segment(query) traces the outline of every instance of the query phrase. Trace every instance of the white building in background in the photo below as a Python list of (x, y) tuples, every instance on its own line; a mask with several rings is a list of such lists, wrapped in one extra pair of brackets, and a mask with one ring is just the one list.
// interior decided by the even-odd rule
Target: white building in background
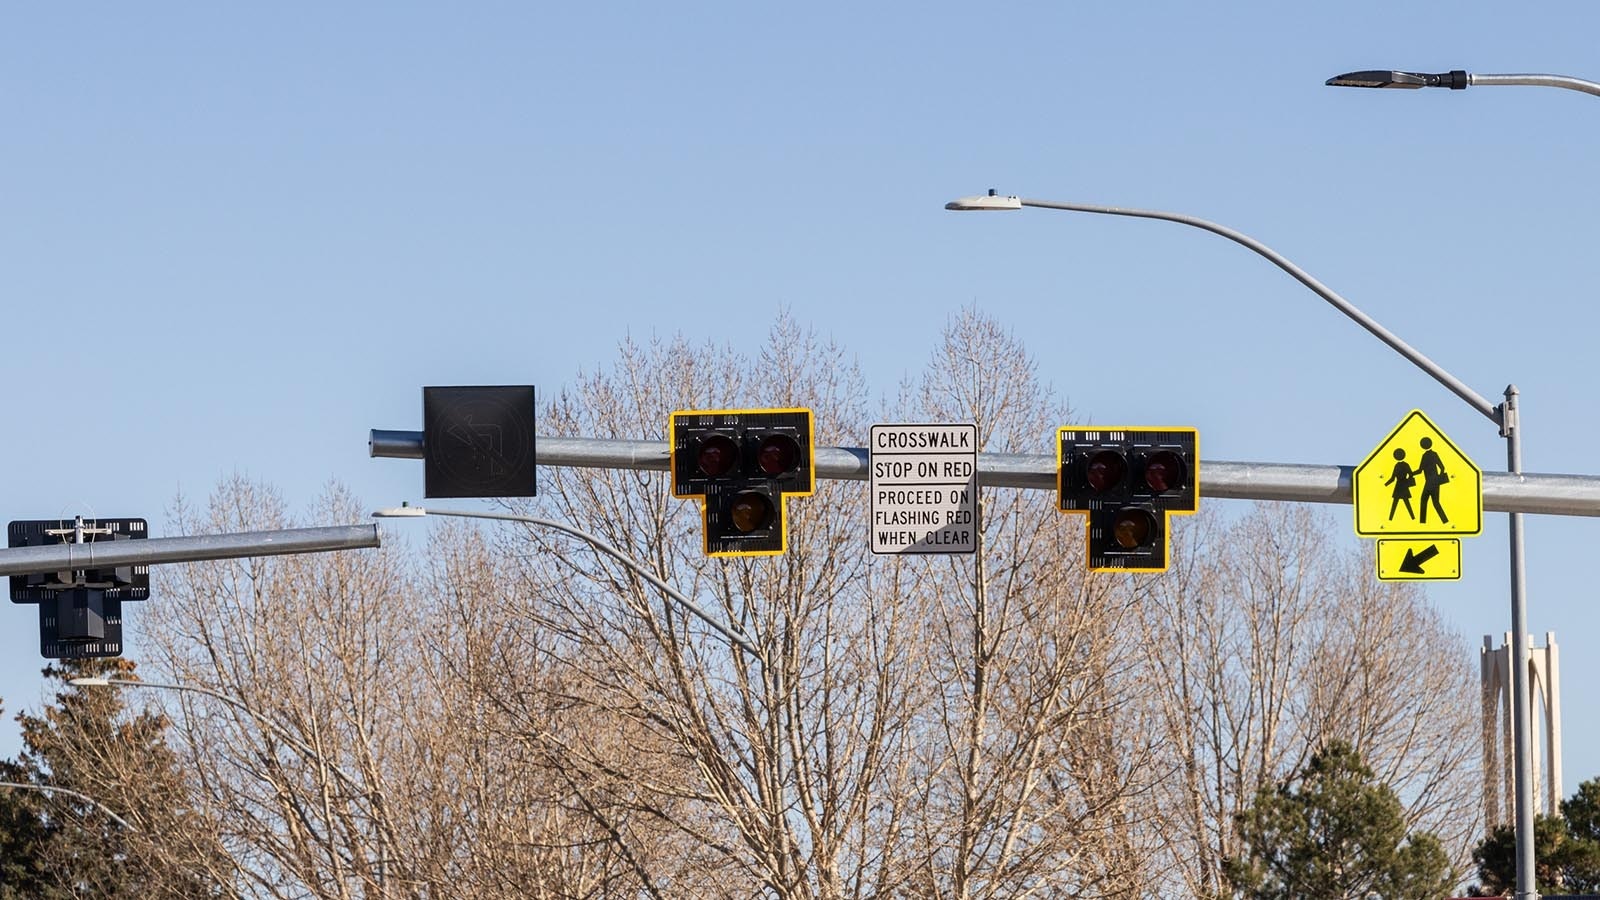
[[(1482, 692), (1484, 792), (1486, 830), (1513, 821), (1515, 808), (1511, 676), (1508, 631), (1499, 649), (1494, 647), (1493, 636), (1486, 635), (1480, 657)], [(1535, 647), (1529, 634), (1529, 684), (1532, 722), (1529, 737), (1529, 752), (1532, 758), (1534, 815), (1559, 815), (1562, 796), (1562, 775), (1558, 649), (1552, 632), (1546, 632), (1546, 647)]]

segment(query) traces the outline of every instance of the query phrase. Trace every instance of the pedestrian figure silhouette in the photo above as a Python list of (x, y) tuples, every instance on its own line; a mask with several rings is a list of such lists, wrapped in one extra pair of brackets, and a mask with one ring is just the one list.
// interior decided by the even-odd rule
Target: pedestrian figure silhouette
[(1428, 520), (1428, 505), (1431, 501), (1441, 523), (1447, 525), (1449, 521), (1440, 504), (1440, 487), (1450, 480), (1449, 476), (1438, 453), (1431, 449), (1433, 443), (1430, 438), (1425, 437), (1420, 440), (1420, 445), (1423, 451), (1418, 468), (1423, 477), (1423, 487), (1419, 497), (1420, 521), (1425, 524)]
[(1404, 503), (1409, 516), (1415, 520), (1416, 514), (1412, 507), (1410, 499), (1411, 495), (1410, 490), (1415, 481), (1415, 473), (1405, 461), (1405, 451), (1397, 448), (1393, 454), (1396, 461), (1391, 477), (1384, 482), (1384, 486), (1394, 484), (1389, 520), (1393, 520), (1398, 504)]

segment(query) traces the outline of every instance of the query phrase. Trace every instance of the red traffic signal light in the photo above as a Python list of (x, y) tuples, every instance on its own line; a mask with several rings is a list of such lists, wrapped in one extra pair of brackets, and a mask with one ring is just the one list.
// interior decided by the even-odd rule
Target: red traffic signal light
[(1187, 485), (1188, 467), (1180, 453), (1170, 449), (1160, 449), (1146, 455), (1142, 473), (1143, 480), (1147, 489), (1155, 494), (1165, 494), (1181, 490)]
[(748, 409), (674, 412), (670, 418), (672, 488), (674, 497), (701, 497), (705, 535), (705, 553), (714, 556), (777, 555), (786, 550), (785, 497), (811, 494), (814, 487), (812, 417), (810, 409)]
[(1092, 453), (1085, 459), (1083, 476), (1085, 484), (1091, 491), (1098, 495), (1103, 495), (1124, 489), (1128, 467), (1126, 457), (1120, 449), (1102, 449)]
[(729, 435), (718, 433), (712, 433), (701, 439), (696, 449), (696, 469), (707, 478), (720, 478), (731, 472), (738, 463), (739, 455), (737, 444)]
[(802, 452), (797, 440), (793, 435), (780, 432), (766, 435), (760, 439), (756, 453), (757, 468), (770, 477), (779, 477), (797, 468)]
[(1088, 515), (1088, 567), (1092, 570), (1163, 571), (1167, 568), (1170, 515), (1195, 512), (1198, 504), (1198, 433), (1193, 428), (1060, 428), (1057, 443), (1059, 509)]

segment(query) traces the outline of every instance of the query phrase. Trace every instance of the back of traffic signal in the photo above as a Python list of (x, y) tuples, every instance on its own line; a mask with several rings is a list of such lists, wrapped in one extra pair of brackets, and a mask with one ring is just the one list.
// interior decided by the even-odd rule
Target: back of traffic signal
[[(70, 659), (121, 656), (123, 640), (123, 603), (148, 599), (150, 591), (149, 566), (143, 565), (80, 568), (10, 576), (11, 602), (37, 606), (41, 656), (48, 658)], [(18, 520), (9, 522), (7, 547), (16, 548), (64, 544), (93, 545), (97, 543), (148, 538), (148, 526), (143, 518), (100, 519), (88, 522), (78, 516), (73, 520)], [(84, 558), (94, 558), (90, 548)]]

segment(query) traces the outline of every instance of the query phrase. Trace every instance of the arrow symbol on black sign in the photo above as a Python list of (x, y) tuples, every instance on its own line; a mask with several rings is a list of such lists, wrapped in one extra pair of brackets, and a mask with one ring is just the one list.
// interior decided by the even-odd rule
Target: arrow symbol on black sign
[(1417, 575), (1425, 574), (1422, 565), (1439, 554), (1439, 550), (1436, 544), (1432, 544), (1419, 553), (1414, 553), (1411, 549), (1407, 549), (1405, 557), (1399, 567), (1400, 571)]

